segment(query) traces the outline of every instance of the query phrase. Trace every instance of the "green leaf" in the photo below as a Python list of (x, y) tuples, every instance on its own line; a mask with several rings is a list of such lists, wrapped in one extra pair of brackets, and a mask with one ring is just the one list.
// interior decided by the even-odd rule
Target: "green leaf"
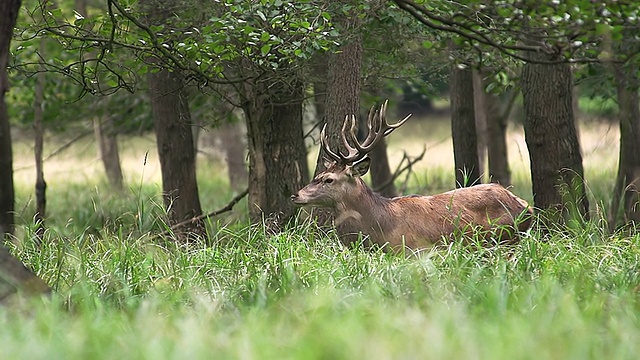
[(271, 46), (270, 44), (266, 44), (261, 47), (261, 51), (262, 55), (266, 55), (270, 52), (271, 48)]
[(424, 42), (423, 40), (422, 46), (427, 49), (431, 49), (433, 47), (433, 43), (431, 41), (425, 40)]

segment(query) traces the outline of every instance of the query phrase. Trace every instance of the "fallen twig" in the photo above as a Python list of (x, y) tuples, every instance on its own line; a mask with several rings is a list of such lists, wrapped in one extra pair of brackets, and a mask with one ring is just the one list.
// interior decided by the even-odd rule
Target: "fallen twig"
[(222, 208), (209, 213), (200, 215), (173, 225), (167, 230), (159, 235), (168, 235), (170, 231), (172, 231), (181, 227), (203, 220), (203, 219), (212, 217), (231, 211), (236, 204), (248, 194), (248, 188), (236, 196), (226, 205)]

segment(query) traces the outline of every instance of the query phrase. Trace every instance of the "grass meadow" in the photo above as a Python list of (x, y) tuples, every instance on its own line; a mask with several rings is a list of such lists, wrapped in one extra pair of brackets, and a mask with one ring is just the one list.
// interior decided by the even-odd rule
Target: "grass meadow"
[[(25, 135), (15, 145), (18, 231), (10, 250), (55, 289), (51, 298), (19, 299), (0, 309), (0, 359), (495, 359), (635, 359), (640, 352), (640, 234), (607, 233), (606, 215), (617, 165), (617, 126), (593, 122), (580, 127), (587, 184), (593, 213), (591, 220), (571, 229), (552, 228), (547, 234), (534, 227), (517, 245), (486, 248), (456, 243), (409, 258), (342, 247), (333, 231), (323, 231), (301, 216), (296, 225), (279, 234), (268, 234), (261, 225), (245, 223), (246, 203), (239, 204), (233, 213), (208, 221), (208, 239), (184, 246), (155, 235), (166, 228), (161, 206), (159, 166), (152, 137), (120, 139), (127, 189), (119, 194), (106, 187), (94, 146), (89, 139), (78, 142), (44, 162), (48, 186), (48, 226), (42, 246), (33, 244), (33, 174), (31, 142)], [(447, 122), (410, 122), (390, 137), (390, 161), (396, 165), (405, 149), (409, 154), (418, 154), (426, 142), (427, 154), (407, 181), (407, 192), (433, 193), (453, 188), (453, 160)], [(201, 157), (197, 167), (204, 211), (217, 209), (232, 199), (222, 161)], [(531, 201), (528, 161), (522, 130), (516, 127), (510, 132), (509, 145), (515, 193)], [(49, 136), (44, 153), (51, 154), (66, 142), (61, 136)]]

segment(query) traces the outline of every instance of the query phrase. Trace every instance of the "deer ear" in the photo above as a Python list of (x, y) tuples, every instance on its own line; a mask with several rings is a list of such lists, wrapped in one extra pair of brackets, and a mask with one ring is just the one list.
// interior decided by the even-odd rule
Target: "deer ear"
[(355, 176), (362, 176), (367, 173), (369, 169), (371, 160), (369, 157), (365, 157), (365, 158), (349, 166), (348, 171), (350, 175)]

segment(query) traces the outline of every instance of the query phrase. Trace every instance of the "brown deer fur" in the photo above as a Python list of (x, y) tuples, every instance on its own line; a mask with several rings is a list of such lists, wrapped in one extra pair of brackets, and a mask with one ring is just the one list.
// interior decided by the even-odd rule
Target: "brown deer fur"
[(416, 249), (426, 249), (439, 242), (451, 240), (457, 235), (470, 234), (475, 230), (489, 243), (510, 243), (518, 240), (518, 231), (524, 231), (530, 227), (532, 210), (525, 201), (517, 197), (499, 184), (483, 184), (429, 196), (412, 195), (393, 198), (385, 198), (373, 192), (360, 177), (368, 170), (369, 159), (365, 158), (361, 163), (352, 166), (335, 164), (330, 165), (327, 170), (317, 175), (311, 183), (292, 196), (293, 202), (301, 206), (329, 208), (335, 216), (334, 224), (343, 243), (349, 245), (358, 240), (361, 232), (367, 245), (376, 245), (392, 251), (401, 251), (405, 248)]

